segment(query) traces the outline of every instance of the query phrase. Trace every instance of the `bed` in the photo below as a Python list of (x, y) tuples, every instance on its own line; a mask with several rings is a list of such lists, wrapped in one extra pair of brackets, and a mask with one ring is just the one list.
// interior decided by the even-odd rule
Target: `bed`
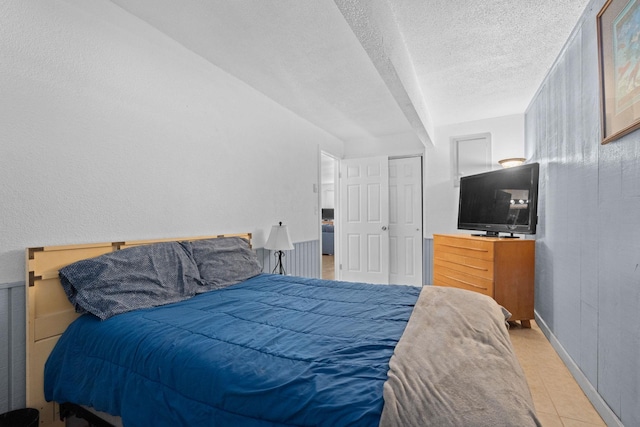
[[(188, 295), (164, 304), (125, 308), (136, 292), (105, 314), (103, 306), (90, 307), (91, 313), (79, 314), (83, 291), (69, 290), (70, 283), (96, 269), (94, 260), (134, 253), (123, 249), (161, 247), (177, 243), (188, 248), (235, 240), (250, 242), (250, 234), (54, 247), (27, 249), (28, 284), (27, 405), (41, 410), (41, 425), (65, 425), (59, 418), (70, 410), (88, 411), (126, 426), (200, 425), (269, 426), (285, 425), (440, 426), (539, 426), (524, 375), (513, 352), (507, 333), (505, 311), (488, 297), (458, 289), (353, 283), (268, 274), (255, 271), (254, 260), (245, 254), (232, 264), (250, 263), (250, 278), (230, 274), (231, 279), (222, 284), (208, 278), (199, 284), (211, 287), (200, 291), (182, 282), (179, 293)], [(202, 278), (184, 265), (178, 269), (188, 281)], [(114, 280), (122, 281), (119, 268)], [(152, 299), (168, 295), (152, 293)], [(191, 251), (183, 262), (190, 263)], [(194, 263), (202, 273), (200, 260)]]

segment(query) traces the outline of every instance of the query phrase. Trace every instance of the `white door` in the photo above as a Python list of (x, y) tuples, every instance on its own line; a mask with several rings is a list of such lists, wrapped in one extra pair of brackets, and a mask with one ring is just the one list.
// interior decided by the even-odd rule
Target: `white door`
[(389, 235), (388, 230), (389, 220), (388, 156), (342, 160), (340, 168), (340, 227), (341, 244), (340, 249), (341, 259), (340, 280), (385, 284), (389, 282)]
[(422, 171), (420, 157), (389, 159), (389, 208), (390, 274), (389, 283), (422, 286), (423, 282), (422, 273)]

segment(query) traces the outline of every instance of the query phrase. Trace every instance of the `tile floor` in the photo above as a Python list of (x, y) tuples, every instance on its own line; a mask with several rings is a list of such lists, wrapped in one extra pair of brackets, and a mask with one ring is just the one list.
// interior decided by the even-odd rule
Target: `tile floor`
[(525, 373), (529, 385), (536, 410), (540, 420), (544, 427), (580, 427), (607, 426), (596, 411), (547, 339), (534, 321), (531, 321), (531, 329), (523, 328), (518, 324), (513, 323), (509, 332), (516, 354)]

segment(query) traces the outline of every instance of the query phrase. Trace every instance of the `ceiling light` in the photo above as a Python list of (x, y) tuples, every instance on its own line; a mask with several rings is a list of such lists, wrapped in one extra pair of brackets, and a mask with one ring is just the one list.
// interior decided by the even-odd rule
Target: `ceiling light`
[(498, 162), (502, 167), (507, 168), (521, 165), (525, 162), (526, 158), (506, 158), (508, 159), (503, 159), (498, 161)]

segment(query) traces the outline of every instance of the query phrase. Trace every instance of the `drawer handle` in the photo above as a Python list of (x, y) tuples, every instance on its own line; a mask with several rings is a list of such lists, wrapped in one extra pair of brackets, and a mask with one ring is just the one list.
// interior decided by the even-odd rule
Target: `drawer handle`
[(455, 248), (468, 250), (482, 252), (488, 252), (488, 249), (474, 248), (466, 246), (462, 246), (449, 244), (442, 244), (440, 245), (445, 246)]
[(489, 270), (488, 268), (480, 267), (468, 264), (465, 264), (439, 257), (435, 257), (434, 260), (436, 260), (441, 261), (445, 263), (452, 264), (469, 268), (481, 271), (488, 272)]
[(465, 284), (472, 287), (484, 290), (488, 290), (488, 288), (476, 285), (477, 284), (472, 283), (462, 280), (456, 278), (451, 276), (446, 275), (442, 275), (445, 277), (454, 281)]

